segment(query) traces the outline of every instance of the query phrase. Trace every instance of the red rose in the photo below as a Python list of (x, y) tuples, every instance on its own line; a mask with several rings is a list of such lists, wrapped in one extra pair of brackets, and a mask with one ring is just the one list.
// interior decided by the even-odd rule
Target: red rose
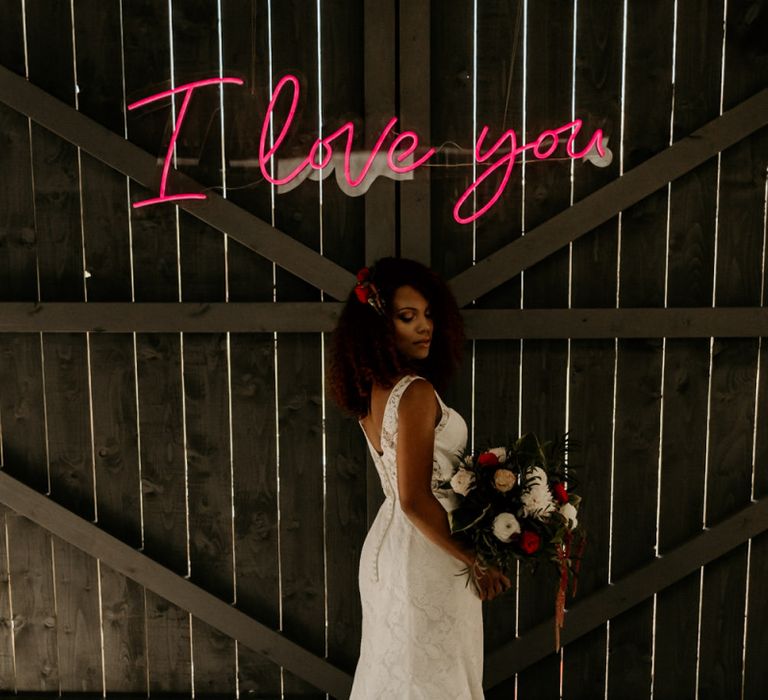
[(368, 277), (369, 273), (369, 269), (368, 267), (364, 267), (357, 273), (357, 277), (358, 281), (363, 281)]
[(499, 464), (498, 457), (494, 454), (490, 452), (485, 452), (480, 454), (478, 458), (478, 466), (494, 466)]
[(521, 536), (520, 541), (520, 548), (527, 554), (531, 554), (535, 552), (539, 549), (541, 542), (541, 538), (537, 533), (530, 531), (524, 531)]
[(552, 489), (554, 495), (556, 499), (560, 504), (564, 504), (568, 502), (569, 498), (566, 490), (562, 483), (558, 482), (553, 484)]

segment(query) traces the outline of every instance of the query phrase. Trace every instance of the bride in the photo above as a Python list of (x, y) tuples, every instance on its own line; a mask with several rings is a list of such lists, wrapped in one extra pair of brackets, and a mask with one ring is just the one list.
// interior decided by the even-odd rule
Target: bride
[[(357, 418), (379, 476), (385, 498), (365, 539), (361, 553), (358, 576), (363, 618), (360, 650), (350, 700), (382, 698), (404, 700), (482, 700), (483, 655), (482, 601), (493, 599), (512, 584), (497, 568), (478, 569), (475, 552), (451, 535), (447, 513), (457, 505), (456, 495), (438, 485), (451, 477), (468, 439), (467, 424), (459, 413), (447, 406), (439, 395), (461, 360), (464, 338), (462, 319), (455, 300), (444, 280), (418, 261), (389, 257), (357, 273), (358, 282), (347, 301), (333, 335), (329, 369), (331, 395), (341, 408)], [(473, 585), (468, 587), (464, 573), (469, 568)]]

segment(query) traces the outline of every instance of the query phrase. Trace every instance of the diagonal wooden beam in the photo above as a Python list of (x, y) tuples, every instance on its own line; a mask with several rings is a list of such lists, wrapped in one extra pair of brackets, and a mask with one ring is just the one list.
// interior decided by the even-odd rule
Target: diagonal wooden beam
[(449, 283), (461, 307), (480, 297), (598, 226), (752, 133), (768, 123), (768, 88), (740, 104), (673, 145), (524, 235), (452, 278)]
[[(160, 167), (156, 158), (4, 67), (0, 66), (0, 101), (111, 167), (154, 192), (159, 191)], [(180, 200), (177, 205), (192, 215), (250, 249), (339, 300), (345, 300), (356, 281), (354, 275), (318, 253), (210, 190), (207, 200)], [(195, 192), (204, 190), (202, 186), (178, 171), (171, 171), (171, 191)], [(156, 206), (172, 206), (167, 203)]]
[(352, 676), (268, 626), (261, 623), (168, 569), (50, 499), (0, 470), (0, 502), (91, 556), (98, 558), (117, 571), (158, 594), (203, 621), (307, 681), (316, 687), (337, 697), (348, 697), (352, 686)]
[[(577, 603), (567, 612), (560, 642), (567, 645), (609, 620), (626, 611), (661, 590), (673, 584), (743, 543), (768, 529), (768, 498), (762, 498), (715, 526), (704, 531), (679, 547), (655, 559), (651, 563)], [(490, 688), (554, 652), (554, 621), (548, 621), (537, 626), (522, 636), (501, 647), (486, 658), (484, 670), (484, 687)]]
[[(115, 333), (138, 332), (250, 332), (294, 332), (299, 333), (332, 332), (341, 312), (342, 304), (338, 302), (173, 303), (79, 302), (1, 302), (0, 307), (0, 332), (102, 332)], [(462, 309), (467, 338), (472, 339), (565, 338), (668, 338), (751, 337), (768, 336), (768, 307), (696, 308), (556, 309), (495, 309)]]

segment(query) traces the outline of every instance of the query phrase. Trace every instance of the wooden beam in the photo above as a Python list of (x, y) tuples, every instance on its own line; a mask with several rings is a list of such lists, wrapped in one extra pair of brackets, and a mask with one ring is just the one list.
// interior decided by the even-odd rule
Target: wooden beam
[[(162, 163), (156, 158), (4, 67), (0, 66), (0, 101), (93, 156), (104, 163), (154, 192), (158, 192)], [(180, 208), (283, 268), (339, 300), (345, 300), (356, 281), (354, 275), (320, 254), (210, 190), (207, 199), (203, 201), (182, 200), (177, 203)], [(178, 171), (171, 171), (169, 191), (201, 192), (205, 188)]]
[(697, 308), (624, 308), (483, 310), (479, 309), (462, 310), (467, 336), (474, 339), (520, 338), (568, 338), (575, 339), (598, 338), (637, 338), (752, 337), (768, 335), (768, 307), (704, 307)]
[[(704, 531), (686, 543), (653, 561), (641, 569), (613, 583), (569, 608), (561, 636), (561, 644), (567, 645), (609, 620), (628, 610), (659, 591), (677, 582), (701, 567), (768, 529), (768, 498), (762, 498), (710, 529)], [(554, 652), (554, 621), (548, 621), (533, 628), (523, 636), (499, 648), (486, 659), (484, 670), (484, 685), (487, 690)]]
[(765, 89), (620, 177), (474, 265), (451, 279), (449, 283), (461, 307), (482, 296), (596, 227), (754, 132), (768, 123), (768, 89)]
[[(363, 10), (364, 26), (364, 40), (363, 53), (364, 61), (365, 149), (372, 149), (387, 120), (396, 113), (396, 58), (395, 54), (396, 40), (396, 0), (364, 0)], [(370, 265), (381, 257), (395, 255), (396, 246), (395, 197), (396, 183), (391, 178), (379, 177), (371, 186), (365, 196), (365, 264)]]
[(352, 684), (351, 676), (268, 626), (261, 623), (168, 569), (50, 499), (0, 470), (0, 502), (91, 556), (100, 559), (112, 568), (158, 594), (206, 623), (309, 682), (316, 687), (337, 697), (348, 697)]
[[(343, 305), (339, 302), (170, 303), (80, 302), (2, 302), (0, 306), (0, 332), (103, 332), (114, 333), (137, 332), (285, 332), (308, 333), (333, 331)], [(462, 313), (467, 336), (472, 339), (578, 338), (741, 337), (768, 336), (768, 308), (760, 307), (697, 308), (556, 309), (498, 310), (463, 309)]]
[[(421, 144), (431, 144), (430, 48), (431, 26), (430, 0), (410, 0), (399, 4), (399, 54), (400, 118), (401, 128), (414, 130), (418, 135)], [(400, 253), (402, 257), (415, 259), (431, 267), (431, 249), (430, 168), (421, 168), (414, 172), (414, 180), (405, 184), (399, 183), (400, 199)]]

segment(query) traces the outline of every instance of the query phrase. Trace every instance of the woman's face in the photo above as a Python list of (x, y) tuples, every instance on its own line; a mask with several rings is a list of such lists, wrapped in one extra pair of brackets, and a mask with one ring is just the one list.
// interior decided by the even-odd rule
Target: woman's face
[(432, 310), (423, 295), (410, 285), (405, 285), (396, 289), (393, 298), (393, 320), (395, 331), (395, 341), (396, 347), (401, 354), (412, 359), (423, 359), (428, 356), (430, 348), (430, 342), (432, 338), (434, 324), (432, 318)]

